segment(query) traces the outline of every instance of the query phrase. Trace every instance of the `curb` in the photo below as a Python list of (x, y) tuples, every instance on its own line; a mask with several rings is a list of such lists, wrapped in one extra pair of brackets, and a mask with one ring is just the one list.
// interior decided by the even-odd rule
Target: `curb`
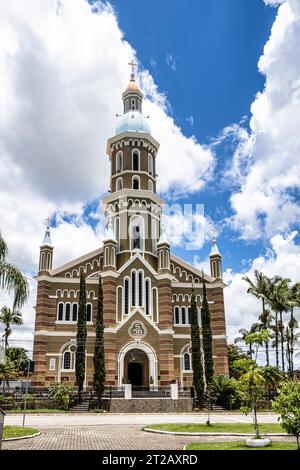
[(41, 433), (42, 432), (37, 432), (37, 433), (25, 436), (16, 437), (12, 438), (7, 438), (3, 439), (3, 442), (7, 442), (11, 441), (22, 440), (36, 437), (40, 435)]
[[(253, 433), (209, 433), (201, 432), (197, 433), (187, 432), (182, 432), (158, 430), (144, 427), (142, 431), (160, 434), (175, 435), (181, 436), (210, 437), (245, 437), (249, 437), (253, 436)], [(289, 435), (285, 433), (265, 433), (262, 435), (266, 436), (275, 437), (286, 437)]]

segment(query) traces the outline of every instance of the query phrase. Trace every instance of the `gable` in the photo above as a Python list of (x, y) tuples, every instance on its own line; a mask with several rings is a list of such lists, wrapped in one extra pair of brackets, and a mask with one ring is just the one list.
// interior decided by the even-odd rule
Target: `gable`
[[(174, 276), (178, 282), (189, 282), (195, 284), (199, 284), (203, 282), (203, 276), (202, 272), (194, 267), (190, 264), (183, 260), (171, 254), (171, 271)], [(208, 275), (204, 273), (204, 278), (207, 283), (211, 283), (215, 282), (215, 279)]]
[(103, 262), (103, 248), (100, 248), (94, 251), (75, 259), (72, 261), (50, 271), (50, 276), (55, 277), (78, 278), (80, 275), (80, 271), (83, 269), (87, 277), (88, 277), (102, 270)]

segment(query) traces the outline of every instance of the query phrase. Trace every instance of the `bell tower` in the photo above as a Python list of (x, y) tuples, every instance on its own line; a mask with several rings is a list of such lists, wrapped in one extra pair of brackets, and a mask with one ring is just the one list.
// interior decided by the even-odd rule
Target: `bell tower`
[(137, 84), (134, 69), (136, 64), (130, 62), (132, 69), (129, 83), (122, 95), (123, 105), (123, 114), (119, 116), (114, 137), (108, 139), (107, 150), (111, 165), (110, 186), (109, 194), (103, 198), (103, 209), (106, 215), (106, 223), (108, 227), (108, 220), (112, 220), (112, 228), (115, 233), (117, 261), (116, 269), (120, 268), (128, 259), (138, 252), (154, 266), (157, 267), (157, 244), (160, 237), (160, 219), (164, 202), (156, 193), (157, 176), (156, 171), (156, 160), (159, 144), (151, 135), (148, 117), (143, 116), (143, 95)]
[(215, 278), (222, 279), (223, 276), (222, 271), (222, 258), (217, 245), (215, 237), (212, 241), (212, 246), (210, 254), (210, 264), (211, 276)]

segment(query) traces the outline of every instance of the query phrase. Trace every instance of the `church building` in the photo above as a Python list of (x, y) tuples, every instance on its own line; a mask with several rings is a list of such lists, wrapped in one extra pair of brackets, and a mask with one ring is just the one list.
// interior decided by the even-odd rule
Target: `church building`
[(102, 200), (104, 213), (106, 217), (106, 235), (101, 247), (62, 266), (53, 267), (53, 251), (49, 225), (40, 248), (34, 340), (34, 351), (35, 371), (32, 377), (32, 385), (36, 387), (48, 387), (53, 382), (66, 382), (71, 386), (75, 386), (76, 327), (78, 312), (80, 272), (85, 272), (87, 291), (87, 329), (85, 389), (93, 387), (93, 361), (95, 337), (98, 282), (101, 275), (103, 284), (104, 324), (106, 376), (106, 386), (121, 387), (125, 382), (140, 387), (159, 387), (168, 386), (176, 381), (182, 388), (192, 386), (191, 331), (189, 320), (192, 289), (195, 290), (200, 322), (202, 301), (203, 275), (206, 285), (212, 326), (214, 370), (216, 375), (228, 375), (228, 366), (225, 315), (223, 292), (225, 285), (222, 279), (222, 259), (214, 239), (210, 256), (210, 273), (204, 274), (185, 261), (172, 254), (162, 221), (164, 201), (156, 193), (157, 178), (156, 167), (159, 156), (159, 144), (151, 134), (148, 119), (143, 116), (143, 96), (136, 82), (133, 68), (129, 84), (123, 94), (123, 115), (119, 117), (115, 135), (108, 140), (107, 151), (111, 169), (110, 190)]

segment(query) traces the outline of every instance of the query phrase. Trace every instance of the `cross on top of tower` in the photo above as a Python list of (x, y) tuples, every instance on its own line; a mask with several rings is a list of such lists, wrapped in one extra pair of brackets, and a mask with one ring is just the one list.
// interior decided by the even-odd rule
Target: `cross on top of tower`
[(133, 76), (135, 72), (135, 68), (137, 65), (133, 60), (127, 64), (130, 66), (131, 66), (131, 73)]

